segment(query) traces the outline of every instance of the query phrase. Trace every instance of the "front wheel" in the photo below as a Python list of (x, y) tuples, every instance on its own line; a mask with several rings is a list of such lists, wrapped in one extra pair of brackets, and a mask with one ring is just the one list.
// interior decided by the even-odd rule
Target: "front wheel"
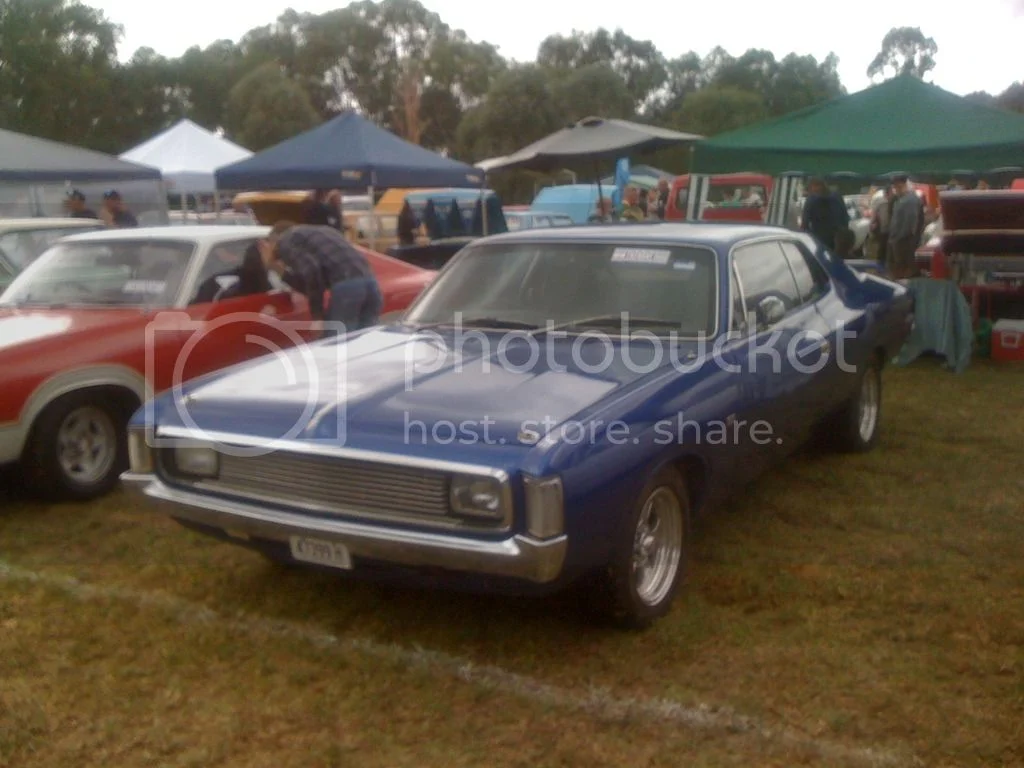
[(690, 539), (690, 507), (685, 485), (677, 472), (670, 468), (664, 468), (655, 474), (643, 490), (621, 530), (611, 562), (601, 575), (595, 594), (599, 611), (619, 626), (637, 629), (644, 628), (667, 613), (683, 579), (689, 559)]
[(127, 467), (126, 416), (123, 410), (102, 398), (87, 392), (70, 394), (51, 404), (39, 417), (34, 427), (24, 460), (25, 473), (34, 489), (45, 496), (58, 499), (88, 500), (109, 492), (117, 483), (121, 472)]

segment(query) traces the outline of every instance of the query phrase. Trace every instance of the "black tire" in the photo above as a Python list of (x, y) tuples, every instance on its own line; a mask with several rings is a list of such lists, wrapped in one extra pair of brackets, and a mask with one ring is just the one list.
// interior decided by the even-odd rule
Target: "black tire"
[(882, 388), (881, 365), (877, 359), (872, 359), (865, 366), (859, 375), (856, 390), (849, 400), (832, 420), (829, 426), (828, 434), (833, 445), (839, 451), (850, 453), (862, 453), (872, 450), (878, 442), (882, 410)]
[[(85, 501), (104, 495), (113, 489), (128, 466), (128, 454), (126, 428), (129, 415), (125, 407), (101, 393), (85, 391), (69, 394), (48, 405), (35, 421), (22, 461), (24, 475), (31, 490), (47, 499)], [(83, 414), (93, 414), (98, 422), (104, 422), (102, 429), (112, 431), (105, 438), (113, 440), (96, 470), (98, 475), (90, 477), (86, 472), (78, 476), (66, 470), (62, 463), (58, 437), (62, 429), (73, 422), (74, 417)]]
[[(663, 467), (651, 477), (623, 522), (611, 561), (599, 575), (592, 591), (593, 606), (603, 618), (623, 629), (642, 629), (667, 614), (682, 583), (690, 560), (691, 524), (691, 512), (689, 498), (685, 484), (679, 473), (669, 467)], [(668, 494), (678, 506), (678, 558), (671, 575), (661, 579), (655, 594), (642, 595), (634, 566), (639, 523), (647, 503), (656, 497), (666, 499), (662, 494)], [(669, 525), (668, 531), (674, 530), (665, 517), (660, 523)]]

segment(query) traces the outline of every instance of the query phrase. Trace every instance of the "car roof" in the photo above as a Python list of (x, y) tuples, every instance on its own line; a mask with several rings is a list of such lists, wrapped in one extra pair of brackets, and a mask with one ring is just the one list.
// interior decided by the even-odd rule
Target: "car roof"
[(72, 242), (109, 241), (149, 239), (172, 240), (205, 243), (229, 239), (258, 238), (265, 237), (270, 231), (270, 227), (254, 225), (198, 225), (194, 226), (167, 226), (130, 228), (83, 233), (66, 238)]
[(655, 222), (596, 224), (559, 228), (529, 229), (486, 237), (487, 242), (543, 241), (566, 242), (660, 242), (677, 240), (695, 244), (726, 247), (757, 237), (791, 235), (796, 233), (782, 226), (747, 224), (728, 222)]
[(8, 231), (42, 229), (81, 228), (93, 227), (100, 228), (105, 226), (100, 220), (91, 219), (31, 217), (33, 218), (20, 218), (0, 219), (0, 231)]

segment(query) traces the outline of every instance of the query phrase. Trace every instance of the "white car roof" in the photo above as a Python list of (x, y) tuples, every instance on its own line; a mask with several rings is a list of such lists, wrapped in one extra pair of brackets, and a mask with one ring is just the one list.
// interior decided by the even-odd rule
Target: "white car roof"
[(84, 242), (152, 239), (181, 241), (204, 244), (226, 240), (238, 240), (248, 238), (262, 238), (268, 235), (271, 228), (267, 226), (251, 225), (247, 226), (233, 225), (203, 225), (194, 227), (172, 226), (146, 227), (119, 229), (105, 229), (101, 231), (78, 234), (66, 239), (70, 242)]
[(77, 228), (79, 229), (88, 227), (103, 228), (104, 224), (98, 220), (90, 219), (33, 217), (35, 218), (22, 218), (0, 219), (0, 232), (46, 229)]

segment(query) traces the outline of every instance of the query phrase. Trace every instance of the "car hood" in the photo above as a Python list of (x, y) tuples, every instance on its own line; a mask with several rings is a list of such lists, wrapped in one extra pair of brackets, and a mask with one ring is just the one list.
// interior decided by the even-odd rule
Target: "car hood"
[(88, 335), (95, 332), (106, 332), (113, 328), (138, 322), (141, 314), (139, 309), (82, 308), (64, 309), (25, 308), (0, 307), (0, 354), (6, 355), (29, 351), (33, 354), (37, 354), (41, 344), (67, 344), (69, 335)]
[(186, 386), (179, 401), (163, 400), (159, 425), (197, 426), (212, 433), (241, 434), (255, 438), (340, 442), (366, 448), (396, 450), (396, 444), (440, 451), (445, 445), (486, 444), (498, 446), (530, 446), (551, 429), (637, 385), (662, 365), (652, 343), (637, 343), (625, 353), (621, 342), (606, 339), (506, 337), (496, 334), (458, 340), (454, 334), (419, 335), (400, 326), (373, 329), (342, 340), (319, 343), (278, 353)]

